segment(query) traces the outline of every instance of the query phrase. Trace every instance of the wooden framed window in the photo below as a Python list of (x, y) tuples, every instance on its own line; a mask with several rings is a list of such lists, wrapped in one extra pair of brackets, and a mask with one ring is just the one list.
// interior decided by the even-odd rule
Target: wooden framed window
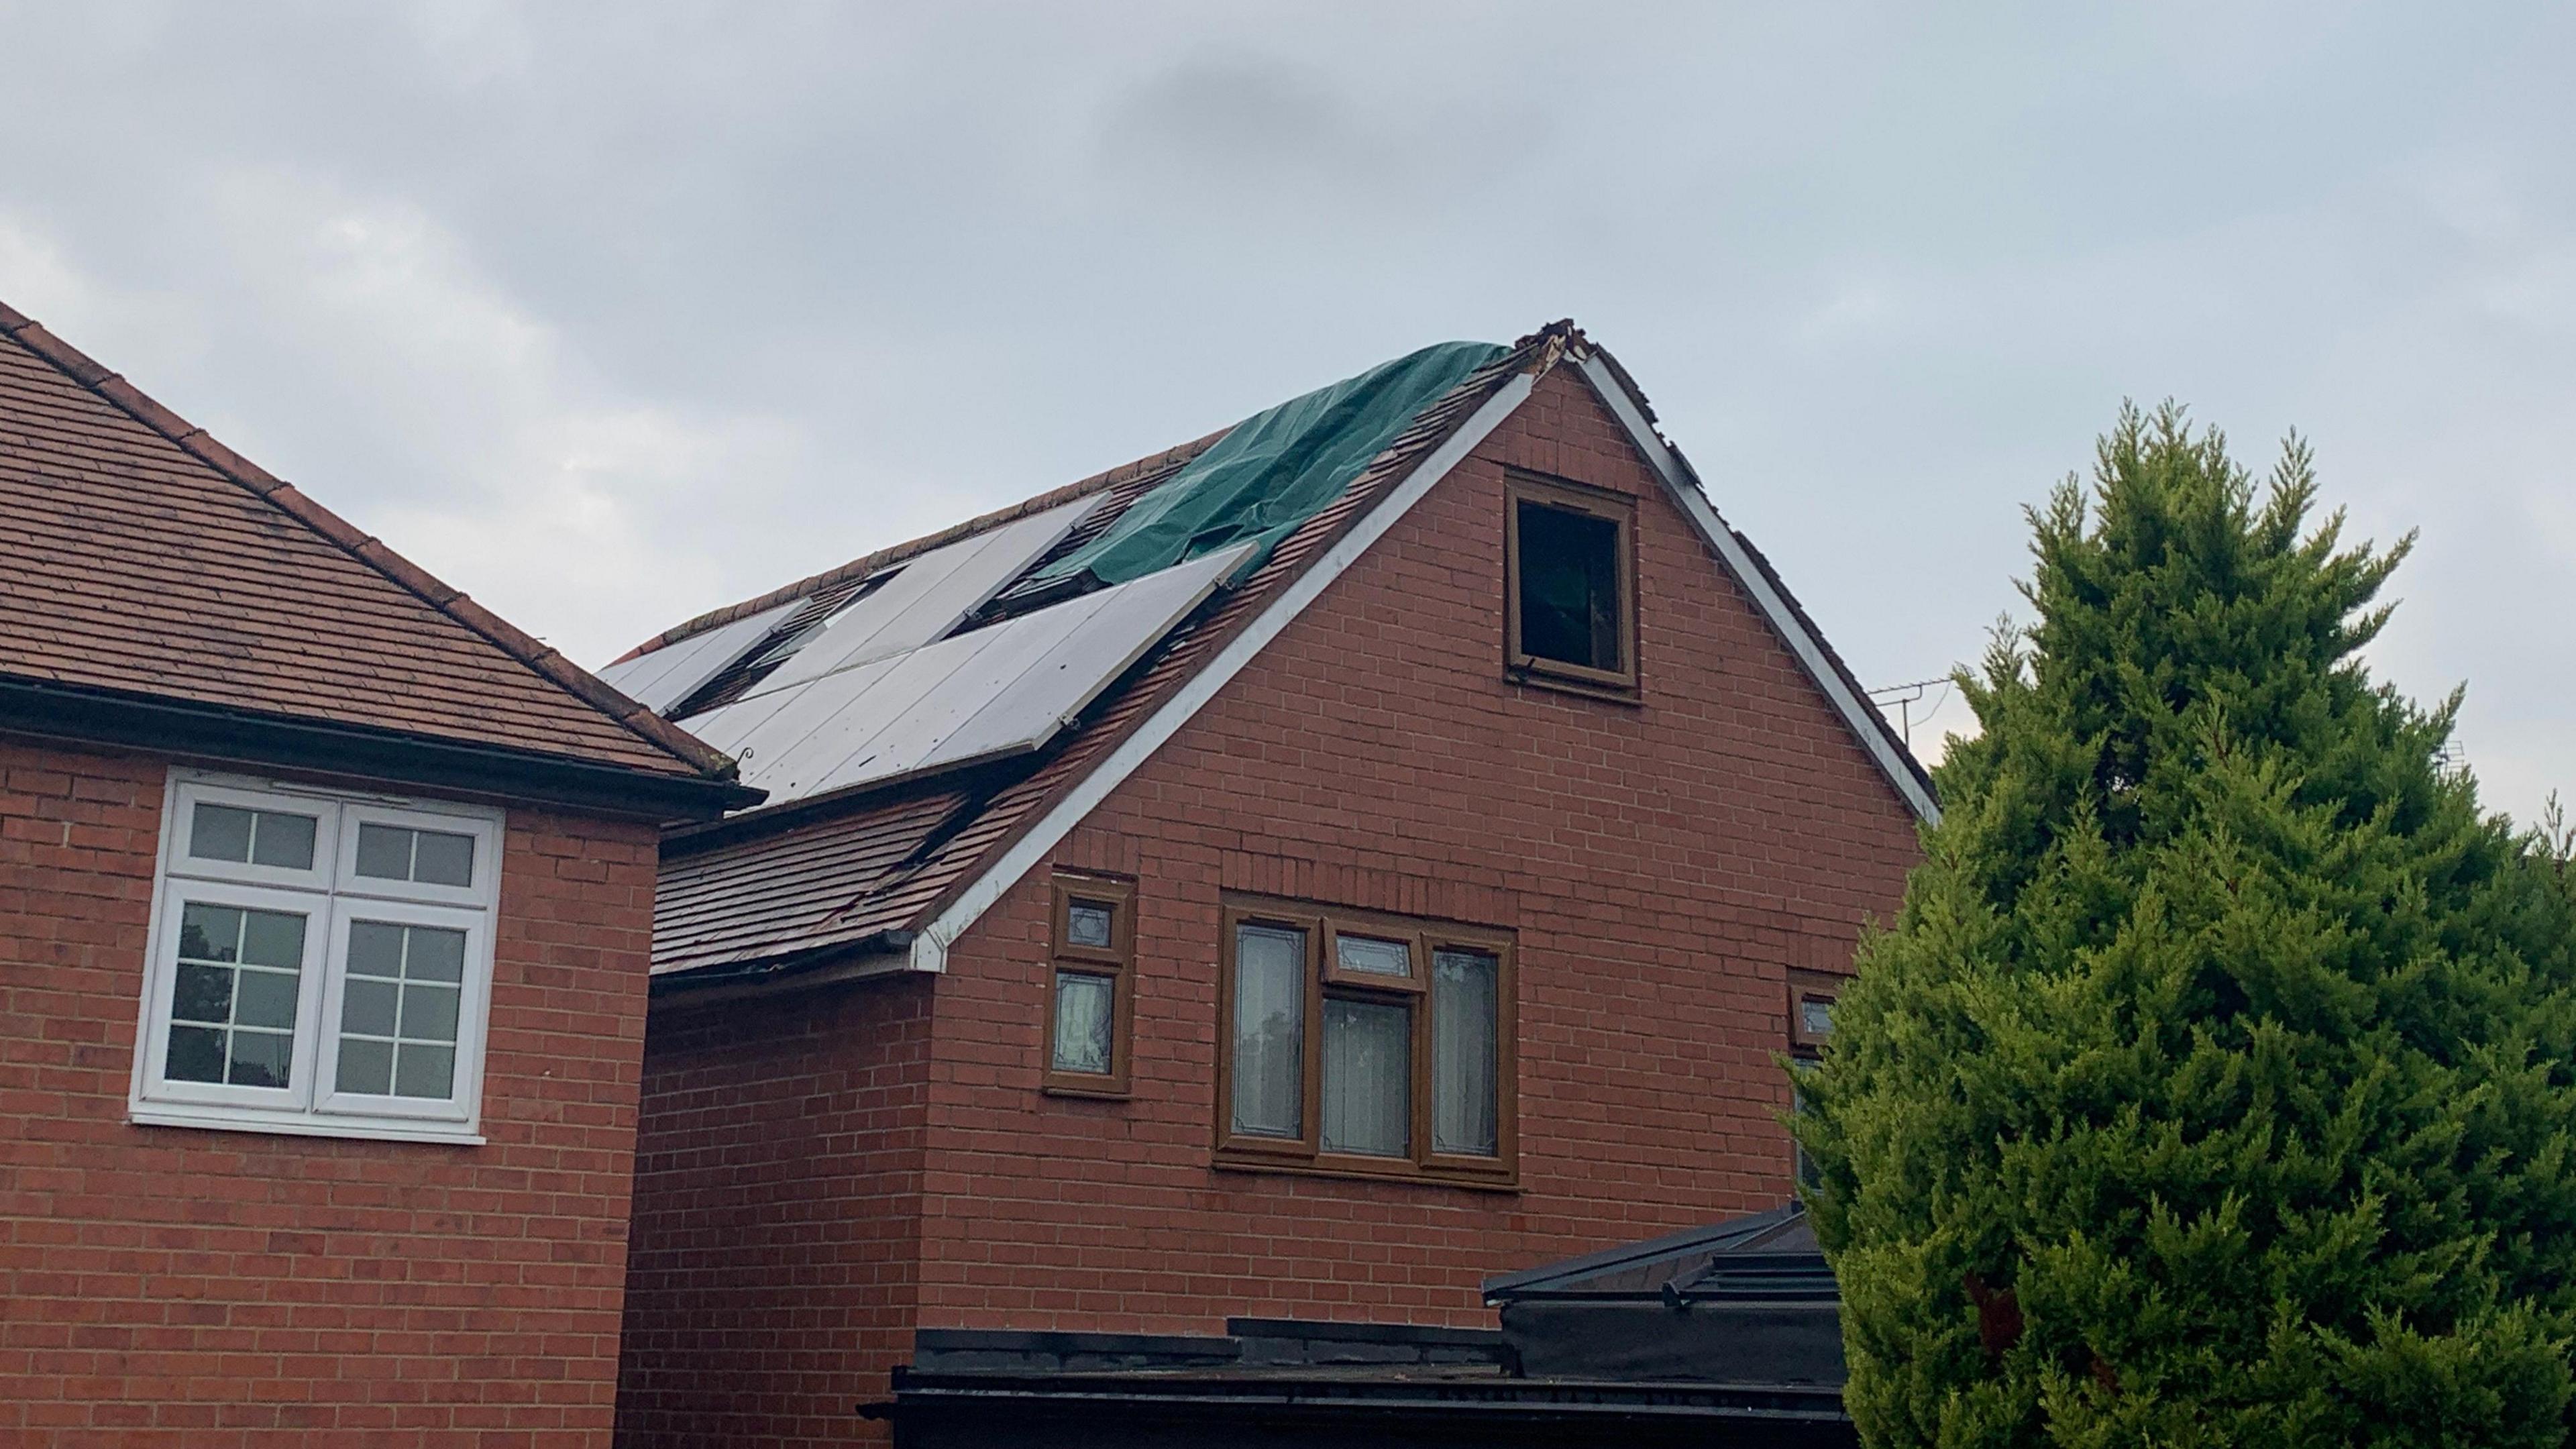
[(1819, 1056), (1832, 1035), (1832, 1009), (1845, 979), (1831, 974), (1793, 970), (1788, 973), (1788, 1033), (1791, 1053), (1804, 1057)]
[(1129, 1095), (1133, 1023), (1133, 967), (1135, 955), (1134, 886), (1130, 880), (1060, 873), (1052, 884), (1052, 920), (1043, 1089), (1051, 1094), (1119, 1099)]
[(1508, 933), (1303, 903), (1230, 896), (1223, 917), (1217, 1161), (1229, 1166), (1510, 1187), (1516, 1175), (1513, 944)]
[(1514, 472), (1506, 480), (1505, 599), (1507, 671), (1514, 679), (1632, 698), (1637, 687), (1634, 549), (1636, 516), (1634, 502), (1624, 496)]

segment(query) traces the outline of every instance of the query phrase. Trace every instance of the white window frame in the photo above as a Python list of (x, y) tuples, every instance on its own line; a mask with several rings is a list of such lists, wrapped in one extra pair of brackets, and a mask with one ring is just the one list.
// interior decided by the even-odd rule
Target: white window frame
[[(136, 1123), (335, 1137), (480, 1144), (479, 1121), (505, 815), (497, 808), (393, 797), (173, 768), (165, 794), (128, 1117)], [(172, 1081), (165, 1078), (183, 904), (191, 900), (205, 904), (295, 911), (307, 917), (289, 1088)], [(339, 1092), (335, 1082), (349, 924), (361, 919), (462, 930), (466, 938), (460, 993), (453, 1093), (448, 1099), (412, 1099)], [(196, 803), (317, 816), (315, 863), (310, 871), (200, 860), (186, 853)], [(379, 880), (354, 873), (357, 828), (362, 822), (469, 835), (474, 841), (473, 879), (467, 888)]]

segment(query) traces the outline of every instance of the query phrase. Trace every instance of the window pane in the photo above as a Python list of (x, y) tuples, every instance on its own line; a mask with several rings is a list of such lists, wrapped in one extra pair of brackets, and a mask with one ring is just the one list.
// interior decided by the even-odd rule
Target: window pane
[(239, 1024), (291, 1030), (295, 1024), (299, 978), (297, 973), (270, 971), (246, 970), (239, 973), (234, 1021)]
[(316, 817), (287, 813), (262, 811), (257, 813), (251, 860), (260, 865), (310, 871), (314, 864), (317, 823)]
[(402, 987), (399, 1035), (404, 1038), (452, 1044), (457, 1036), (459, 991), (455, 987), (413, 984)]
[(1086, 947), (1107, 948), (1112, 945), (1113, 905), (1074, 900), (1069, 906), (1067, 928), (1068, 944)]
[(193, 807), (189, 854), (195, 858), (236, 862), (249, 862), (253, 812), (233, 807), (200, 803)]
[(201, 802), (192, 808), (189, 854), (195, 858), (304, 870), (313, 868), (318, 821), (314, 816), (286, 812), (260, 811)]
[(171, 1002), (172, 1029), (163, 1072), (171, 1080), (277, 1087), (288, 1086), (306, 918), (300, 914), (184, 902)]
[(404, 928), (398, 925), (366, 921), (352, 922), (349, 940), (347, 968), (350, 972), (398, 980), (402, 974)]
[(344, 984), (342, 1032), (391, 1038), (395, 1030), (398, 988), (390, 983), (354, 978)]
[(418, 830), (376, 823), (360, 824), (355, 857), (355, 873), (370, 878), (466, 887), (472, 883), (474, 837), (459, 833)]
[(394, 1047), (390, 1042), (355, 1040), (342, 1040), (335, 1087), (338, 1091), (378, 1095), (386, 1095), (390, 1088)]
[(1056, 1071), (1107, 1075), (1113, 1071), (1114, 981), (1106, 977), (1060, 970), (1056, 975), (1056, 1007), (1053, 1066)]
[(470, 835), (430, 831), (418, 832), (415, 850), (413, 879), (420, 882), (461, 888), (471, 886), (474, 840)]
[(1801, 996), (1799, 1004), (1803, 1033), (1811, 1039), (1819, 1041), (1829, 1038), (1832, 1032), (1831, 1002), (1823, 997)]
[[(1798, 1185), (1814, 1188), (1822, 1186), (1821, 1168), (1808, 1153), (1803, 1144), (1793, 1137), (1793, 1170)], [(1802, 1091), (1792, 1088), (1792, 1115), (1805, 1116), (1809, 1109)]]
[(405, 1043), (398, 1049), (394, 1077), (394, 1095), (407, 1097), (439, 1099), (451, 1096), (454, 1061), (452, 1048)]
[(359, 827), (355, 857), (356, 874), (380, 879), (407, 880), (411, 878), (411, 860), (414, 831), (373, 823), (362, 823)]
[(1295, 1138), (1302, 1135), (1303, 1007), (1305, 1002), (1305, 938), (1303, 932), (1248, 925), (1239, 928), (1236, 940), (1232, 1128), (1238, 1134)]
[(1442, 951), (1435, 954), (1433, 983), (1434, 1089), (1434, 1148), (1435, 1152), (1493, 1157), (1498, 1151), (1497, 1048), (1498, 1010), (1498, 961), (1482, 953)]
[(1324, 1004), (1321, 1144), (1322, 1150), (1399, 1158), (1410, 1155), (1410, 1011), (1404, 1005), (1329, 999)]
[(242, 924), (242, 911), (224, 907), (189, 903), (183, 908), (179, 956), (183, 959), (227, 963), (238, 960)]
[(292, 1044), (291, 1034), (236, 1030), (231, 1034), (229, 1082), (238, 1085), (282, 1088), (288, 1086)]
[(302, 965), (306, 917), (296, 913), (256, 910), (244, 911), (240, 959), (245, 962), (294, 970)]
[(1342, 935), (1336, 935), (1337, 966), (1343, 971), (1403, 978), (1410, 976), (1410, 946), (1406, 942)]
[(418, 981), (461, 982), (466, 934), (459, 930), (425, 927), (413, 927), (408, 930), (409, 942), (404, 974), (407, 980)]
[(1518, 504), (1520, 643), (1528, 655), (1604, 670), (1621, 670), (1617, 574), (1618, 524), (1604, 517), (1523, 501)]
[(208, 1083), (222, 1081), (225, 1058), (225, 1032), (215, 1028), (175, 1025), (170, 1030), (169, 1047), (164, 1073), (169, 1080)]
[(172, 1014), (175, 1020), (222, 1024), (230, 1022), (234, 971), (223, 967), (184, 963), (178, 967)]

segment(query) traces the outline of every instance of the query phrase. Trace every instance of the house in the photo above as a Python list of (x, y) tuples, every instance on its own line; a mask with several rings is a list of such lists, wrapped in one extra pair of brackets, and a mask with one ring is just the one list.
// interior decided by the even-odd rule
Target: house
[(724, 757), (615, 692), (173, 414), (22, 315), (0, 306), (0, 1113), (0, 1440), (11, 1444), (606, 1443), (612, 1416), (658, 836), (666, 822), (713, 820), (758, 800)]
[(1412, 1338), (1419, 1353), (1491, 1324), (1481, 1286), (1496, 1273), (1781, 1204), (1794, 1174), (1780, 1055), (1817, 1031), (1864, 921), (1893, 913), (1933, 800), (1926, 779), (1759, 551), (1721, 519), (1624, 369), (1568, 323), (1503, 346), (1429, 347), (1201, 439), (667, 629), (602, 676), (731, 755), (768, 802), (664, 837), (618, 1416), (622, 1445), (866, 1443), (894, 1382), (1031, 1353), (1067, 1373), (1104, 1337), (1203, 1341), (1248, 1322), (1264, 1344)]

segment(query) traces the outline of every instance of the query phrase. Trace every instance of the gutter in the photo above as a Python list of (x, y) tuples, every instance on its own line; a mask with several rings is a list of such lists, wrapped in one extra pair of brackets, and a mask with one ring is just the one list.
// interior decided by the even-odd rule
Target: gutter
[(0, 731), (87, 745), (116, 746), (227, 764), (311, 771), (557, 805), (654, 821), (715, 819), (763, 800), (766, 793), (726, 778), (667, 774), (373, 727), (278, 715), (200, 702), (0, 675)]

